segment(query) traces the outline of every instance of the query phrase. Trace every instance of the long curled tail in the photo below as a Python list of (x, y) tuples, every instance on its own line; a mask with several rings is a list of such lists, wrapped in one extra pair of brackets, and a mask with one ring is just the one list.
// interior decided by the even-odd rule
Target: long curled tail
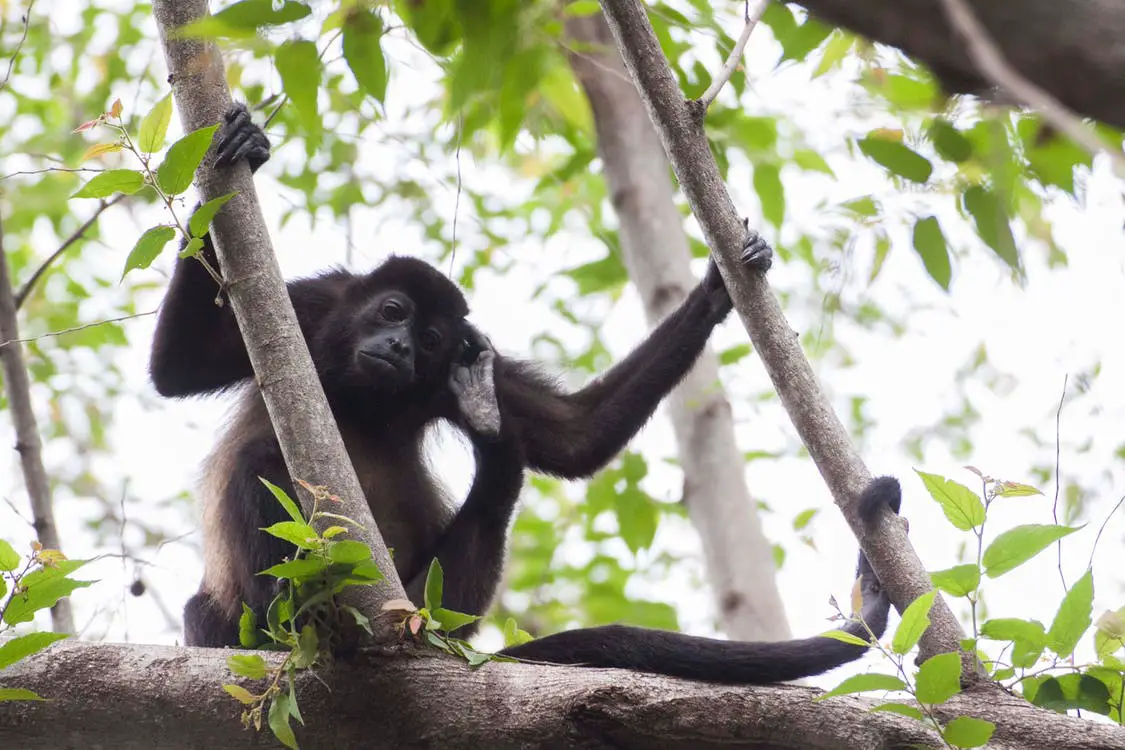
[[(793, 680), (817, 675), (861, 657), (867, 648), (825, 637), (816, 637), (779, 642), (735, 642), (628, 626), (610, 625), (562, 632), (503, 650), (500, 654), (526, 660), (587, 667), (620, 668), (719, 683), (764, 684)], [(890, 602), (862, 551), (859, 556), (858, 573), (861, 580), (863, 623), (851, 620), (841, 629), (866, 641), (869, 637), (868, 628), (879, 638), (884, 632), (887, 624)], [(898, 514), (901, 503), (901, 491), (898, 481), (891, 477), (881, 477), (872, 481), (859, 498), (859, 513), (870, 521), (884, 504)]]

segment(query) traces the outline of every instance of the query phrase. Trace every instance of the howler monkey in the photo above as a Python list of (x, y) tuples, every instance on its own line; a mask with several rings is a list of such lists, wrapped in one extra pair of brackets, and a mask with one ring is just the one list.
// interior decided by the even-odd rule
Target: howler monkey
[[(288, 283), (290, 298), (331, 407), (379, 529), (394, 553), (395, 566), (411, 597), (418, 600), (429, 559), (439, 557), (445, 570), (444, 605), (467, 613), (484, 614), (500, 579), (509, 522), (521, 487), (524, 467), (564, 477), (587, 477), (612, 460), (693, 364), (713, 329), (731, 311), (731, 301), (713, 262), (700, 286), (627, 357), (583, 389), (570, 394), (528, 363), (497, 355), (465, 319), (468, 309), (464, 296), (445, 276), (421, 261), (394, 256), (366, 275), (339, 269)], [(241, 601), (261, 609), (272, 596), (272, 583), (257, 574), (290, 552), (285, 543), (256, 530), (282, 519), (283, 512), (258, 480), (259, 475), (291, 492), (292, 487), (230, 306), (214, 305), (215, 284), (199, 262), (183, 258), (178, 261), (158, 320), (150, 367), (155, 388), (164, 396), (186, 396), (240, 388), (239, 402), (232, 420), (206, 464), (203, 486), (205, 567), (203, 586), (185, 607), (185, 642), (191, 645), (235, 645)], [(763, 644), (729, 642), (622, 626), (611, 626), (556, 634), (503, 652), (516, 657), (558, 663), (627, 668), (716, 681), (758, 683), (792, 679), (819, 673), (860, 656), (864, 649), (825, 638)], [(469, 435), (478, 466), (468, 498), (456, 514), (424, 463), (421, 445), (426, 427), (440, 420), (449, 420)], [(269, 158), (269, 141), (238, 104), (225, 117), (217, 139), (215, 165), (220, 168), (244, 158), (254, 171)], [(462, 412), (458, 381), (481, 365), (491, 366), (501, 423), (495, 435)], [(878, 635), (885, 627), (889, 604), (865, 558), (860, 556), (865, 620)], [(898, 482), (881, 478), (859, 500), (866, 516), (885, 504), (899, 510)], [(759, 271), (769, 268), (773, 250), (754, 233), (747, 241), (744, 260)], [(201, 252), (214, 264), (218, 263), (208, 237)]]

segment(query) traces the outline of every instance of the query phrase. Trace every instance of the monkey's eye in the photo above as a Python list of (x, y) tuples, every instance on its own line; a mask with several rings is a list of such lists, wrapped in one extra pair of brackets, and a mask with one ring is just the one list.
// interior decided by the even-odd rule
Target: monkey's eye
[(400, 322), (406, 319), (407, 315), (405, 307), (395, 300), (391, 299), (384, 302), (381, 308), (381, 314), (384, 319), (390, 322)]
[(442, 339), (440, 332), (433, 328), (429, 328), (422, 333), (420, 339), (421, 346), (426, 350), (433, 350), (441, 343)]

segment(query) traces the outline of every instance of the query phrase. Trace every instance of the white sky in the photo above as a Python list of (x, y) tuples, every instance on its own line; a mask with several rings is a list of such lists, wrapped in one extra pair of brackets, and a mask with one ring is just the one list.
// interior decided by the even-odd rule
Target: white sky
[[(1014, 378), (1011, 390), (991, 393), (977, 376), (967, 386), (982, 422), (971, 429), (974, 465), (995, 476), (1030, 482), (1030, 465), (1047, 461), (1054, 451), (1035, 447), (1022, 433), (1027, 428), (1050, 440), (1064, 376), (1074, 376), (1101, 361), (1102, 371), (1087, 393), (1062, 413), (1063, 465), (1099, 492), (1087, 508), (1088, 527), (1066, 540), (1063, 565), (1069, 582), (1080, 576), (1103, 516), (1125, 491), (1122, 461), (1111, 454), (1125, 440), (1120, 427), (1125, 410), (1125, 356), (1118, 331), (1125, 314), (1125, 218), (1120, 185), (1102, 159), (1084, 183), (1084, 205), (1056, 195), (1047, 211), (1071, 263), (1065, 269), (1047, 270), (1042, 248), (1023, 242), (1029, 280), (1023, 290), (1014, 286), (997, 260), (966, 231), (953, 233), (952, 198), (917, 193), (898, 195), (875, 166), (853, 163), (843, 154), (844, 136), (894, 121), (857, 124), (839, 115), (857, 91), (833, 75), (810, 83), (806, 68), (771, 69), (775, 54), (764, 33), (751, 44), (752, 91), (742, 104), (752, 111), (785, 112), (810, 132), (814, 147), (828, 154), (840, 180), (787, 175), (787, 227), (824, 226), (825, 203), (874, 192), (902, 212), (926, 210), (941, 217), (948, 236), (964, 253), (955, 260), (953, 290), (946, 296), (927, 278), (903, 231), (893, 230), (894, 247), (876, 284), (865, 287), (871, 251), (861, 243), (838, 282), (846, 299), (871, 301), (894, 314), (905, 316), (911, 333), (896, 341), (883, 331), (865, 332), (838, 319), (836, 332), (860, 364), (849, 370), (816, 365), (841, 411), (851, 395), (868, 395), (868, 415), (875, 423), (863, 452), (873, 472), (896, 474), (904, 483), (914, 545), (931, 571), (954, 565), (962, 536), (954, 532), (925, 493), (900, 445), (911, 430), (932, 424), (958, 403), (952, 377), (982, 341), (987, 344), (991, 365)], [(776, 510), (764, 518), (766, 533), (790, 553), (779, 579), (792, 631), (800, 637), (826, 629), (829, 593), (846, 602), (857, 546), (809, 459), (749, 463), (746, 476), (753, 492)], [(128, 478), (132, 513), (159, 512), (144, 504), (189, 488), (216, 432), (224, 401), (169, 402), (154, 396), (145, 374), (154, 317), (127, 323), (131, 346), (120, 359), (129, 375), (128, 394), (116, 402), (115, 456), (101, 464), (109, 486)], [(506, 354), (531, 356), (530, 339), (556, 320), (527, 294), (561, 269), (603, 256), (604, 249), (579, 231), (510, 249), (523, 261), (503, 276), (481, 272), (470, 300), (474, 319)], [(166, 628), (150, 598), (134, 599), (121, 593), (131, 580), (117, 559), (106, 559), (88, 568), (102, 582), (74, 597), (79, 624), (94, 619), (89, 635), (168, 644), (180, 636)], [(755, 404), (747, 397), (769, 386), (759, 362), (751, 356), (724, 372), (744, 451), (793, 448), (795, 434), (776, 400)], [(1049, 624), (1061, 595), (1053, 551), (986, 587), (992, 616), (1034, 616)], [(343, 228), (321, 221), (314, 232), (297, 217), (272, 237), (286, 276), (303, 275), (345, 259)], [(370, 268), (388, 252), (412, 253), (422, 244), (418, 230), (386, 212), (364, 211), (357, 216), (355, 268)], [(145, 574), (176, 616), (197, 585), (201, 566), (192, 549), (170, 543), (153, 556)], [(1125, 512), (1109, 524), (1095, 560), (1095, 614), (1123, 603)], [(656, 497), (674, 499), (680, 491), (679, 474), (658, 461), (675, 453), (670, 427), (661, 413), (632, 445), (649, 456), (648, 490)], [(706, 592), (692, 584), (700, 569), (687, 564), (677, 579), (641, 591), (679, 605), (684, 628), (707, 634), (714, 611)], [(583, 311), (604, 311), (604, 339), (616, 355), (624, 355), (645, 329), (639, 303), (631, 288), (612, 309), (598, 301), (576, 301)], [(411, 62), (397, 66), (388, 99), (388, 130), (402, 120), (405, 97), (432, 86), (432, 70), (408, 45), (391, 45), (388, 57)], [(89, 246), (82, 251), (89, 261), (119, 265), (141, 229), (157, 220), (155, 211), (133, 221), (119, 211), (104, 221), (105, 234), (121, 237), (112, 248)], [(988, 525), (994, 532), (1022, 522), (1050, 523), (1050, 487), (1042, 487), (1049, 497), (1000, 501)], [(82, 524), (88, 513), (64, 504), (58, 509), (66, 551), (73, 557), (114, 551), (93, 548)], [(285, 159), (280, 153), (261, 173), (257, 183), (268, 226), (277, 227), (286, 203), (274, 179)], [(460, 497), (467, 486), (470, 466), (466, 450), (446, 439), (434, 460)], [(940, 440), (928, 440), (923, 468), (977, 487)], [(461, 156), (466, 183), (501, 193), (512, 183), (506, 172), (475, 163), (467, 152)], [(798, 263), (777, 263), (770, 275), (775, 288), (806, 300), (810, 272)], [(737, 161), (731, 172), (730, 191), (760, 227), (748, 168)], [(698, 550), (698, 540), (684, 524), (665, 524), (656, 549)], [(794, 514), (807, 507), (823, 508), (812, 526), (816, 551), (798, 543), (789, 525)], [(364, 165), (395, 165), (395, 142), (377, 143), (374, 134), (362, 146)], [(787, 311), (795, 331), (817, 330), (825, 323), (815, 303)], [(0, 491), (23, 507), (15, 452), (4, 465)], [(6, 506), (0, 505), (0, 531), (18, 542), (32, 536)], [(718, 349), (746, 340), (734, 315), (715, 336)], [(455, 196), (433, 179), (435, 201), (450, 216)], [(551, 291), (570, 297), (569, 282), (554, 280)], [(576, 330), (557, 332), (571, 345), (583, 341)], [(156, 265), (166, 274), (172, 263), (171, 253)], [(154, 309), (161, 291), (138, 306)], [(54, 444), (51, 456), (66, 455), (66, 444)], [(473, 222), (462, 220), (458, 231), (471, 235)], [(424, 166), (407, 165), (426, 184)], [(156, 269), (141, 276), (163, 283)], [(1072, 449), (1090, 439), (1086, 454)]]

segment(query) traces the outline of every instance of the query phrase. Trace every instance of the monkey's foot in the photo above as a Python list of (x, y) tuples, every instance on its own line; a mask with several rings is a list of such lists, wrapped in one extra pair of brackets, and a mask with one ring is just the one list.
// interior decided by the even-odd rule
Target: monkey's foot
[(230, 108), (225, 115), (217, 136), (215, 168), (229, 167), (242, 159), (246, 160), (253, 173), (270, 158), (270, 144), (268, 138), (262, 129), (251, 121), (251, 115), (245, 104), (236, 101)]
[(744, 218), (743, 222), (746, 229), (746, 236), (744, 240), (740, 257), (741, 262), (753, 269), (763, 273), (771, 269), (774, 251), (767, 241), (756, 231), (749, 227), (749, 218)]

